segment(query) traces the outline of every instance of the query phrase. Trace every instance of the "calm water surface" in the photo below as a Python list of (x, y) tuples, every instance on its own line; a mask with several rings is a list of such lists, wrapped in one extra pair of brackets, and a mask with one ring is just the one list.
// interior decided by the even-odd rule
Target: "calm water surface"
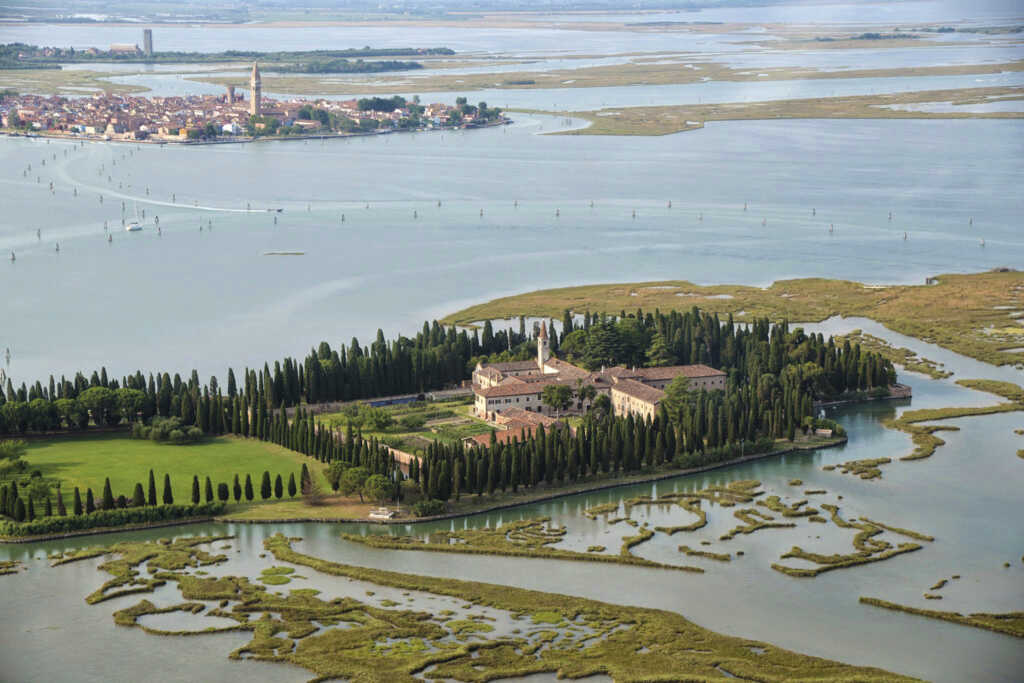
[[(763, 285), (784, 277), (823, 276), (882, 283), (920, 283), (928, 275), (1024, 264), (1020, 187), (1024, 178), (1024, 125), (1019, 121), (790, 121), (711, 124), (701, 131), (657, 138), (545, 137), (567, 123), (552, 117), (517, 116), (515, 126), (482, 131), (385, 136), (344, 141), (166, 148), (0, 139), (0, 254), (18, 256), (0, 263), (0, 344), (13, 352), (7, 371), (18, 383), (105, 365), (115, 375), (141, 369), (220, 374), (330, 342), (418, 331), (421, 321), (491, 297), (551, 286), (667, 278)], [(82, 599), (102, 582), (97, 559), (50, 570), (42, 557), (53, 551), (182, 533), (235, 533), (232, 561), (219, 571), (253, 575), (266, 565), (261, 540), (278, 531), (304, 538), (297, 549), (332, 560), (425, 574), (482, 580), (677, 611), (706, 627), (808, 653), (941, 681), (1014, 681), (1024, 666), (1019, 639), (859, 605), (858, 595), (963, 612), (1020, 610), (1024, 599), (1019, 503), (1022, 475), (1019, 413), (961, 419), (932, 459), (886, 465), (882, 480), (866, 481), (820, 468), (853, 459), (902, 456), (911, 450), (907, 436), (880, 428), (879, 421), (910, 407), (906, 401), (833, 409), (852, 437), (843, 448), (786, 456), (699, 475), (573, 497), (461, 520), (388, 529), (363, 525), (205, 525), (0, 548), (0, 558), (26, 560), (29, 571), (0, 579), (0, 644), (0, 679), (16, 681), (102, 681), (118, 679), (303, 681), (310, 675), (294, 667), (227, 660), (245, 634), (163, 639), (113, 625), (110, 613), (138, 601), (132, 596), (90, 608)], [(374, 550), (339, 540), (339, 532), (428, 534), (432, 529), (488, 525), (544, 515), (569, 528), (565, 548), (605, 545), (613, 552), (632, 529), (581, 515), (592, 505), (741, 479), (759, 479), (767, 492), (799, 499), (803, 489), (826, 489), (818, 501), (839, 503), (845, 517), (862, 516), (936, 536), (923, 550), (879, 563), (798, 580), (768, 568), (793, 544), (823, 553), (848, 552), (849, 542), (828, 524), (765, 530), (724, 543), (717, 537), (734, 523), (729, 511), (711, 507), (709, 526), (684, 538), (659, 536), (635, 550), (645, 558), (705, 566), (705, 575), (596, 564)], [(303, 48), (446, 45), (462, 52), (548, 55), (696, 49), (755, 68), (782, 61), (736, 44), (742, 37), (587, 31), (376, 27), (309, 29), (160, 27), (158, 49)], [(1020, 83), (1011, 75), (924, 79), (879, 79), (475, 93), (493, 105), (579, 108), (803, 96)], [(990, 24), (1020, 15), (1016, 3), (909, 2), (823, 6), (799, 11), (804, 20), (856, 23), (970, 20)], [(946, 364), (956, 375), (1024, 382), (1018, 370), (988, 366), (890, 332), (871, 321), (834, 319), (806, 328), (832, 333), (859, 327)], [(0, 41), (84, 46), (138, 41), (138, 27), (0, 26)], [(997, 398), (910, 374), (914, 408), (990, 404)], [(789, 8), (756, 8), (667, 15), (668, 20), (785, 21)], [(926, 48), (938, 63), (1002, 60), (1015, 53), (997, 44), (979, 48)], [(728, 564), (681, 556), (675, 546), (703, 539), (717, 552), (745, 552)], [(799, 63), (859, 68), (880, 59), (851, 52), (846, 60), (823, 50)], [(365, 588), (306, 571), (309, 584), (333, 595), (365, 596)], [(632, 512), (641, 523), (686, 523), (679, 510), (652, 508)], [(137, 81), (188, 92), (203, 87), (156, 71)], [(128, 217), (145, 210), (149, 227), (136, 235), (121, 231), (122, 203)], [(920, 598), (934, 581), (956, 573), (939, 604)], [(921, 52), (893, 51), (891, 64), (913, 65)], [(163, 605), (179, 601), (169, 587), (150, 597)], [(275, 249), (304, 251), (301, 257), (264, 256)], [(162, 236), (150, 224), (159, 214)]]
[[(0, 138), (1, 252), (18, 258), (0, 265), (0, 289), (18, 294), (0, 299), (0, 346), (11, 348), (10, 375), (19, 382), (106, 365), (116, 376), (138, 368), (188, 372), (194, 366), (205, 376), (307, 350), (324, 338), (336, 344), (384, 330), (389, 335), (417, 331), (422, 321), (488, 298), (542, 287), (679, 277), (701, 283), (765, 284), (788, 277), (827, 276), (874, 282), (918, 283), (931, 274), (1024, 264), (1024, 238), (1017, 227), (1024, 203), (1016, 189), (1024, 178), (1024, 124), (1018, 121), (797, 121), (712, 124), (700, 131), (656, 138), (546, 136), (561, 120), (517, 115), (516, 125), (490, 130), (382, 136), (331, 142), (282, 142), (185, 148), (48, 142)], [(130, 218), (138, 207), (150, 224), (141, 234), (121, 232), (122, 201)], [(273, 250), (304, 250), (304, 257), (263, 256)], [(159, 215), (162, 237), (152, 228), (153, 215)], [(108, 244), (104, 220), (114, 237)]]

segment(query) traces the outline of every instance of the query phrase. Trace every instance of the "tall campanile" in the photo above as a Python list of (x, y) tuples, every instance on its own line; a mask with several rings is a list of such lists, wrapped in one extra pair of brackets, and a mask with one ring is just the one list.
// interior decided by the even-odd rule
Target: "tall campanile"
[(261, 107), (261, 78), (257, 63), (254, 63), (252, 70), (250, 81), (251, 98), (250, 101), (250, 114), (254, 116), (259, 116)]

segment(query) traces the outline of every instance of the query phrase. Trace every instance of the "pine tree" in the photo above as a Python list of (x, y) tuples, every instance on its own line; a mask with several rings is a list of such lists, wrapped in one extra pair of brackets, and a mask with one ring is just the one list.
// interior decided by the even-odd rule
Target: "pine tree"
[(94, 512), (96, 508), (95, 507), (94, 496), (91, 488), (87, 488), (86, 499), (85, 512), (89, 514)]
[(271, 482), (270, 476), (268, 471), (264, 471), (261, 483), (261, 499), (266, 500), (270, 498), (272, 493)]
[(235, 473), (233, 484), (233, 495), (235, 502), (239, 502), (242, 496), (242, 488), (240, 483), (239, 476)]
[(253, 485), (252, 484), (251, 477), (248, 473), (246, 476), (244, 490), (245, 497), (247, 501), (252, 501), (254, 497)]
[(138, 507), (145, 506), (146, 500), (143, 487), (141, 483), (136, 483), (133, 494), (132, 501), (132, 506)]
[(113, 509), (115, 505), (109, 479), (109, 477), (105, 479), (105, 482), (102, 495), (102, 509), (107, 510)]
[(201, 502), (200, 486), (198, 478), (196, 475), (194, 475), (192, 485), (192, 501), (193, 505), (197, 505)]
[(153, 506), (157, 505), (157, 497), (155, 479), (152, 468), (149, 472), (148, 495), (148, 505)]
[(73, 497), (73, 512), (75, 516), (79, 516), (83, 514), (83, 507), (80, 494), (78, 487), (75, 487)]
[(274, 484), (274, 494), (277, 499), (281, 499), (283, 496), (284, 490), (282, 477), (279, 473), (276, 477)]
[(291, 473), (288, 484), (288, 491), (289, 497), (294, 497), (297, 491), (295, 478), (293, 473)]
[(206, 503), (212, 503), (214, 499), (214, 495), (213, 488), (211, 480), (208, 475), (205, 479), (204, 491), (205, 499)]
[(162, 499), (164, 505), (170, 505), (174, 502), (171, 488), (171, 484), (169, 474), (165, 474)]

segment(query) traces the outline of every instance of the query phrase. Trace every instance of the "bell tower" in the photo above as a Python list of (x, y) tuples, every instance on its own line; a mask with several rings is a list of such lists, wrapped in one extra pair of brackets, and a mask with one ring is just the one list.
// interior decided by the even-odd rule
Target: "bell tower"
[(259, 116), (261, 107), (261, 76), (257, 65), (254, 61), (250, 79), (250, 114), (254, 116)]
[(547, 332), (546, 323), (542, 321), (541, 327), (537, 339), (537, 355), (538, 369), (544, 373), (544, 367), (551, 355), (549, 341)]

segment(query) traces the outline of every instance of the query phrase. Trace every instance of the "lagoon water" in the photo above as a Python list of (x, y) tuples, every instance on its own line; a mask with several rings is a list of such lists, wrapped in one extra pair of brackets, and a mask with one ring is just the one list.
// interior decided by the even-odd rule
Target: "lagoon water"
[[(0, 348), (11, 348), (10, 376), (18, 382), (106, 366), (115, 376), (138, 369), (188, 372), (195, 366), (204, 377), (306, 351), (324, 338), (334, 344), (370, 338), (380, 326), (388, 336), (417, 331), (423, 320), (442, 316), (470, 303), (537, 288), (597, 282), (672, 279), (766, 285), (777, 279), (811, 276), (838, 277), (876, 283), (917, 283), (942, 272), (968, 272), (1024, 263), (1024, 236), (1018, 228), (1024, 200), (1017, 190), (1024, 178), (1024, 123), (1017, 121), (808, 121), (715, 123), (702, 130), (658, 138), (550, 136), (562, 119), (517, 115), (515, 125), (485, 130), (379, 136), (361, 139), (191, 147), (84, 144), (0, 138), (0, 190), (5, 208), (0, 218), (0, 289), (18, 294), (0, 299)], [(121, 230), (122, 202), (129, 217), (145, 210), (148, 229), (130, 235)], [(304, 256), (264, 256), (275, 250), (304, 251)], [(162, 237), (151, 225), (159, 215)]]
[[(114, 376), (140, 369), (211, 375), (304, 352), (324, 338), (334, 344), (417, 331), (423, 321), (489, 298), (545, 287), (660, 279), (761, 285), (792, 277), (839, 277), (873, 283), (921, 283), (930, 275), (1023, 265), (1024, 121), (789, 121), (713, 123), (698, 131), (652, 139), (546, 135), (582, 122), (518, 114), (511, 126), (485, 130), (180, 148), (0, 138), (0, 349), (11, 348), (11, 363), (3, 368), (17, 383), (106, 366)], [(328, 559), (426, 574), (482, 580), (677, 611), (705, 627), (816, 655), (940, 681), (1014, 681), (1024, 666), (1019, 639), (857, 604), (861, 594), (934, 609), (1005, 612), (1024, 606), (1019, 499), (1022, 471), (1019, 413), (954, 420), (961, 431), (941, 434), (948, 444), (924, 462), (898, 462), (911, 449), (907, 436), (881, 428), (880, 420), (912, 408), (993, 404), (993, 396), (902, 373), (914, 390), (914, 400), (832, 409), (852, 436), (842, 448), (786, 456), (657, 483), (587, 494), (451, 522), (395, 528), (402, 534), (544, 516), (570, 528), (564, 547), (608, 546), (613, 553), (630, 528), (584, 517), (586, 506), (747, 478), (761, 480), (768, 493), (799, 499), (804, 489), (827, 489), (817, 502), (839, 502), (844, 517), (862, 516), (936, 536), (923, 550), (874, 564), (798, 580), (768, 568), (793, 544), (824, 553), (849, 551), (832, 524), (769, 529), (721, 543), (717, 537), (734, 522), (728, 511), (712, 508), (707, 529), (641, 544), (636, 553), (656, 560), (705, 566), (703, 575), (611, 565), (373, 550), (338, 539), (338, 532), (391, 532), (366, 525), (201, 525), (0, 548), (0, 558), (25, 560), (28, 572), (0, 578), (0, 635), (0, 679), (16, 681), (101, 681), (121, 679), (304, 681), (310, 673), (289, 666), (227, 660), (246, 635), (161, 638), (114, 626), (110, 612), (137, 602), (135, 595), (90, 608), (82, 599), (105, 579), (94, 560), (51, 569), (42, 558), (49, 552), (173, 534), (231, 533), (238, 551), (222, 571), (252, 574), (263, 567), (261, 540), (276, 531), (305, 538), (296, 548)], [(262, 42), (264, 49), (444, 45), (463, 51), (550, 54), (699, 49), (753, 69), (773, 62), (735, 44), (746, 37), (586, 31), (431, 28), (220, 29), (183, 27), (157, 29), (160, 49), (224, 49)], [(986, 76), (818, 81), (475, 93), (492, 104), (574, 108), (842, 94), (1021, 83), (1016, 73)], [(820, 6), (812, 16), (821, 21), (875, 23), (1012, 19), (1020, 8), (993, 3), (916, 2)], [(986, 377), (1024, 383), (1020, 370), (989, 366), (890, 332), (868, 320), (831, 320), (807, 328), (833, 334), (858, 327), (946, 364), (959, 377)], [(17, 40), (87, 46), (136, 41), (138, 27), (18, 26)], [(790, 9), (752, 8), (665, 15), (664, 20), (779, 20)], [(820, 469), (826, 464), (883, 456), (895, 459), (875, 482)], [(713, 552), (746, 552), (727, 564), (682, 556), (675, 545), (710, 540)], [(809, 63), (858, 69), (881, 58), (818, 51)], [(159, 70), (128, 78), (185, 93), (205, 89)], [(681, 511), (636, 508), (639, 521), (684, 523)], [(1013, 52), (995, 40), (965, 61), (1003, 60)], [(935, 580), (961, 573), (935, 604), (920, 597)], [(310, 570), (308, 584), (338, 595), (352, 589)], [(961, 47), (926, 48), (943, 64), (963, 61)], [(120, 219), (146, 213), (147, 230), (127, 235)], [(919, 52), (892, 51), (892, 65), (917, 64)], [(152, 597), (163, 605), (178, 601), (170, 588)], [(303, 256), (267, 256), (268, 251), (302, 251)]]

